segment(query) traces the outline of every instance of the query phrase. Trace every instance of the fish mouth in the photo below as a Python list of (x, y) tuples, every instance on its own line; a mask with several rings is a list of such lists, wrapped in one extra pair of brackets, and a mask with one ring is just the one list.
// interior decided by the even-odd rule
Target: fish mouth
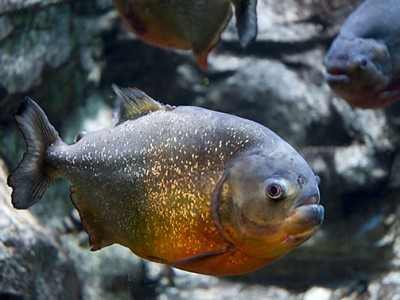
[(306, 198), (304, 199), (306, 200), (300, 200), (300, 201), (296, 203), (296, 207), (297, 207), (305, 205), (318, 205), (319, 203), (319, 197), (316, 193), (315, 195), (312, 195)]
[(348, 83), (350, 80), (350, 76), (347, 70), (343, 68), (337, 67), (327, 67), (326, 70), (325, 78), (328, 83), (328, 84), (343, 83)]
[(315, 233), (322, 223), (324, 218), (324, 207), (318, 203), (318, 197), (312, 196), (308, 198), (298, 206), (293, 209), (292, 213), (286, 221), (284, 226), (284, 230), (286, 233), (286, 237), (284, 243), (289, 247), (293, 248), (297, 247), (302, 244), (306, 241)]
[(309, 238), (317, 229), (322, 223), (324, 218), (324, 207), (319, 204), (319, 194), (315, 194), (308, 197), (297, 202), (286, 220), (285, 225), (285, 230), (288, 235), (288, 240), (294, 240), (303, 241)]
[(299, 215), (303, 215), (303, 219), (312, 226), (319, 226), (322, 224), (324, 217), (324, 208), (323, 206), (319, 204), (319, 196), (320, 195), (316, 194), (307, 198), (303, 201), (301, 201), (295, 209), (296, 210), (298, 211)]

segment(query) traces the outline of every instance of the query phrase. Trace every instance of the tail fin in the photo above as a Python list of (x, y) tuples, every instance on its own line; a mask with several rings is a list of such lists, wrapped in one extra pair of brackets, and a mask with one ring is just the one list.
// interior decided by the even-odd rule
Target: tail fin
[(40, 200), (46, 190), (51, 184), (53, 180), (45, 174), (43, 158), (48, 147), (55, 141), (59, 139), (59, 135), (54, 128), (49, 122), (45, 114), (39, 106), (27, 96), (15, 116), (15, 120), (19, 129), (22, 133), (27, 145), (27, 150), (22, 160), (14, 172), (8, 178), (8, 185), (13, 188), (12, 197), (12, 203), (15, 208), (20, 209), (26, 209)]
[(258, 29), (257, 22), (257, 0), (236, 0), (232, 2), (235, 6), (236, 21), (236, 25), (239, 35), (240, 42), (242, 47), (245, 48), (256, 38)]

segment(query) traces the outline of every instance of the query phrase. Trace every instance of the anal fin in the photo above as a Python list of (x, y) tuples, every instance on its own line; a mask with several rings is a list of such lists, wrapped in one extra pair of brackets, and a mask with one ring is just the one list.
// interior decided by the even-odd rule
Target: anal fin
[(85, 201), (85, 197), (76, 187), (72, 186), (71, 189), (71, 199), (76, 209), (78, 210), (81, 221), (85, 230), (88, 234), (89, 238), (89, 242), (91, 246), (91, 250), (95, 251), (115, 243), (112, 239), (110, 239), (105, 229), (105, 225), (99, 213), (97, 213), (95, 208), (88, 204), (88, 201)]

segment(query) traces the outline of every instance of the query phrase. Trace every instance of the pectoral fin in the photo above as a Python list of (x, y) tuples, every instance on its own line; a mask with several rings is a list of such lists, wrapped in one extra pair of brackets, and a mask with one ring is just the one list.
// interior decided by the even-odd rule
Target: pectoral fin
[(163, 262), (175, 267), (184, 270), (192, 272), (217, 276), (237, 275), (238, 274), (252, 272), (275, 260), (277, 258), (271, 258), (267, 259), (251, 257), (237, 249), (233, 244), (223, 249), (217, 250), (170, 262)]
[(188, 271), (205, 274), (214, 275), (218, 275), (225, 270), (220, 269), (227, 261), (232, 254), (235, 249), (232, 245), (227, 248), (205, 253), (167, 263), (174, 267)]

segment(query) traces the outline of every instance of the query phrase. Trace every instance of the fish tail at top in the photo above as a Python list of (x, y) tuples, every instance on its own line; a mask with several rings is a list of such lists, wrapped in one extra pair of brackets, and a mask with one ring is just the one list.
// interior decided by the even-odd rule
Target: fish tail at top
[(15, 208), (20, 209), (25, 209), (39, 201), (42, 197), (45, 191), (54, 180), (46, 174), (44, 163), (44, 156), (49, 146), (57, 140), (59, 140), (59, 136), (57, 132), (49, 122), (45, 114), (39, 106), (30, 98), (26, 97), (15, 116), (15, 121), (25, 140), (27, 146), (27, 150), (24, 155), (22, 160), (18, 166), (8, 178), (8, 185), (13, 188), (12, 197), (12, 203)]
[(258, 29), (257, 22), (257, 14), (256, 10), (257, 4), (257, 0), (234, 0), (233, 3), (235, 7), (236, 25), (238, 32), (241, 46), (245, 48), (256, 38)]

